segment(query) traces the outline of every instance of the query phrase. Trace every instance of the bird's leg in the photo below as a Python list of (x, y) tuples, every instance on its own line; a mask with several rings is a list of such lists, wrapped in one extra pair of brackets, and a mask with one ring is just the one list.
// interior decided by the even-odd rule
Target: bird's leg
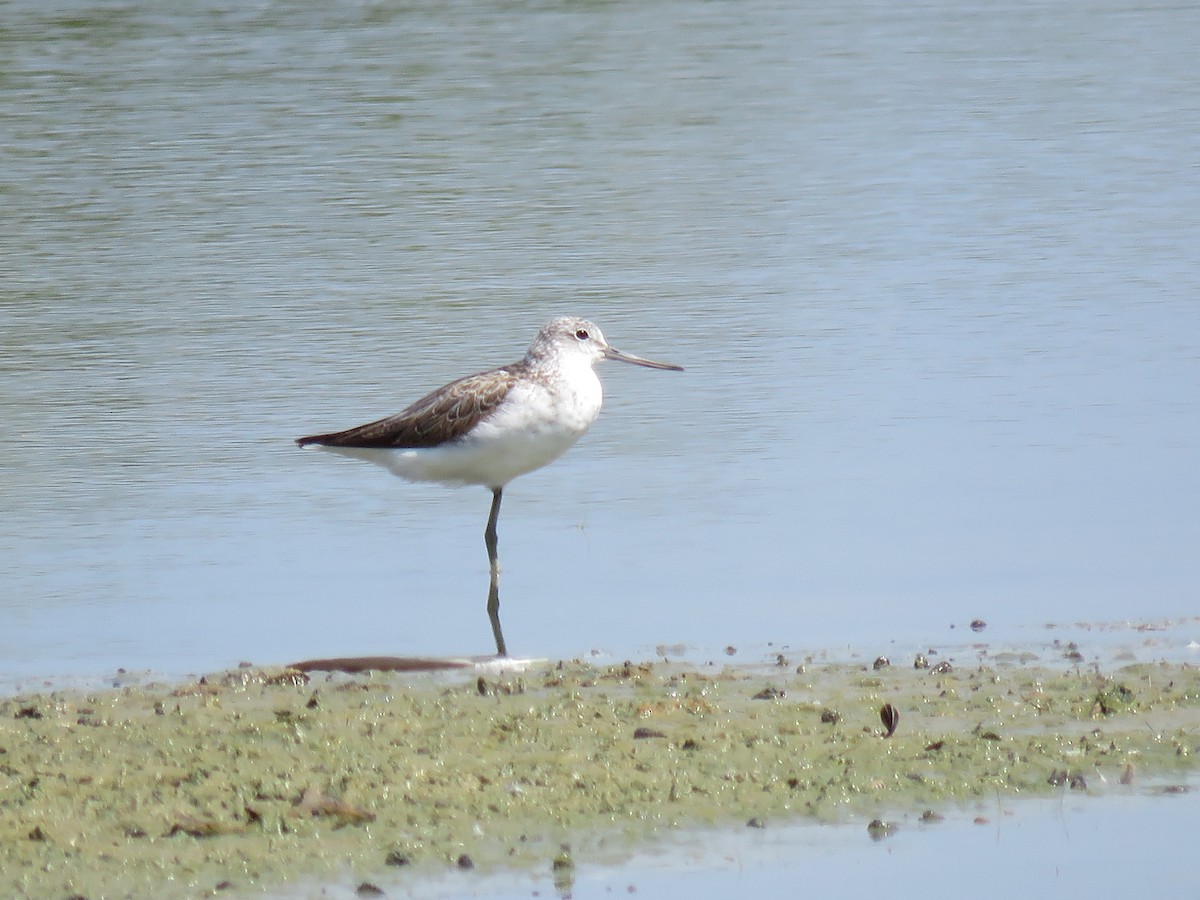
[(490, 584), (487, 608), (496, 644), (498, 657), (507, 657), (507, 652), (505, 642), (502, 634), (499, 616), (499, 566), (497, 544), (497, 524), (502, 496), (502, 488), (495, 488), (488, 522), (485, 532), (485, 539), (490, 565)]

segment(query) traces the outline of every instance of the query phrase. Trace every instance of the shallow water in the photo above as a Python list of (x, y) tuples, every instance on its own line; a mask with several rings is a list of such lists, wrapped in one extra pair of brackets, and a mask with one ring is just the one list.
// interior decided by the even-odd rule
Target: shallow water
[(1200, 296), (1196, 9), (1173, 6), (936, 3), (911, 8), (865, 2), (818, 8), (764, 1), (728, 6), (700, 3), (323, 5), (8, 3), (0, 30), (4, 172), (0, 252), (0, 677), (107, 673), (119, 666), (176, 673), (324, 655), (487, 653), (485, 491), (406, 485), (375, 468), (294, 448), (291, 438), (387, 415), (449, 378), (518, 358), (540, 323), (562, 311), (594, 317), (618, 348), (687, 366), (682, 375), (606, 364), (607, 409), (590, 435), (561, 461), (510, 486), (500, 526), (505, 633), (514, 654), (647, 656), (658, 644), (922, 649), (983, 618), (994, 641), (1049, 623), (1194, 616), (1199, 547)]
[[(707, 834), (687, 834), (622, 865), (577, 864), (574, 883), (557, 885), (548, 875), (536, 880), (512, 876), (487, 879), (457, 874), (434, 885), (387, 885), (389, 897), (486, 897), (492, 900), (525, 900), (531, 896), (587, 898), (622, 896), (656, 897), (685, 895), (696, 899), (787, 895), (802, 883), (805, 891), (822, 896), (866, 896), (884, 890), (897, 897), (942, 896), (1008, 897), (1025, 891), (1034, 896), (1129, 896), (1154, 883), (1170, 894), (1187, 895), (1194, 891), (1194, 876), (1179, 862), (1189, 854), (1191, 828), (1200, 807), (1200, 795), (1193, 791), (1167, 797), (1138, 792), (1118, 797), (1007, 801), (976, 810), (952, 812), (942, 821), (925, 825), (917, 815), (886, 820), (896, 830), (881, 839), (872, 839), (864, 822), (830, 825), (807, 824)], [(336, 900), (355, 896), (352, 889), (327, 884), (321, 896)]]

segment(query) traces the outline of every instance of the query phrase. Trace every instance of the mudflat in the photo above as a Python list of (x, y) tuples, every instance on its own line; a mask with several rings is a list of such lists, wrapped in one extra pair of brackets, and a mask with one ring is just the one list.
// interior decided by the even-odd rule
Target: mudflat
[(899, 809), (936, 809), (980, 797), (1106, 791), (1142, 778), (1182, 779), (1196, 770), (1200, 748), (1200, 667), (1174, 661), (1098, 668), (1036, 663), (1014, 653), (961, 665), (921, 659), (851, 663), (784, 659), (762, 666), (652, 662), (597, 665), (579, 660), (533, 664), (524, 671), (330, 674), (248, 667), (183, 684), (147, 684), (96, 691), (51, 691), (0, 698), (0, 894), (27, 898), (236, 896), (287, 885), (331, 880), (391, 884), (460, 868), (564, 868), (593, 851), (635, 847), (667, 831), (716, 825), (762, 825), (804, 818), (835, 820)]

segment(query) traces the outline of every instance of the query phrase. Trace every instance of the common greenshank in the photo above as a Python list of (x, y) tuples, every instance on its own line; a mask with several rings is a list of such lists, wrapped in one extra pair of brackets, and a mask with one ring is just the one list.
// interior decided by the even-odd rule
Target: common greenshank
[(582, 318), (562, 317), (541, 328), (522, 361), (457, 379), (420, 399), (400, 413), (343, 431), (298, 438), (298, 446), (318, 445), (331, 451), (381, 464), (398, 476), (409, 480), (486, 486), (493, 496), (484, 538), (490, 565), (490, 583), (487, 608), (499, 656), (508, 656), (499, 621), (499, 574), (497, 524), (503, 489), (512, 479), (551, 463), (569, 449), (590, 428), (602, 406), (602, 386), (592, 366), (604, 358), (656, 369), (682, 371), (681, 367), (626, 354), (610, 346), (597, 326)]

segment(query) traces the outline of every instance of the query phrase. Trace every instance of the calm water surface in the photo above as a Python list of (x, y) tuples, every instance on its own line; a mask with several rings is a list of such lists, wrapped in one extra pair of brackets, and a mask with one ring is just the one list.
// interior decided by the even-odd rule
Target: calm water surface
[[(679, 833), (660, 847), (618, 864), (599, 865), (586, 859), (605, 851), (575, 852), (576, 870), (569, 896), (582, 900), (625, 896), (654, 897), (685, 896), (699, 900), (793, 896), (801, 884), (805, 894), (827, 897), (874, 897), (885, 885), (888, 896), (921, 899), (932, 895), (988, 898), (1037, 897), (1136, 896), (1151, 882), (1166, 895), (1189, 896), (1194, 893), (1194, 872), (1180, 863), (1181, 847), (1200, 810), (1200, 792), (1163, 795), (1160, 789), (1121, 789), (1103, 798), (1068, 795), (1061, 798), (985, 804), (973, 809), (948, 810), (944, 821), (925, 824), (918, 815), (884, 816), (895, 832), (877, 841), (868, 836), (867, 823), (777, 825), (712, 833)], [(563, 896), (547, 875), (536, 881), (511, 875), (482, 879), (476, 875), (455, 873), (430, 886), (381, 881), (389, 896), (515, 900)], [(334, 900), (354, 900), (357, 882), (348, 877), (340, 884), (322, 886), (321, 896)], [(295, 892), (277, 895), (277, 900), (302, 896)]]
[(683, 375), (606, 365), (607, 409), (591, 434), (561, 462), (511, 485), (500, 527), (505, 631), (514, 654), (647, 656), (659, 645), (925, 648), (979, 617), (997, 639), (1044, 623), (1190, 617), (1200, 608), (1200, 273), (1199, 7), (1127, 3), (700, 3), (98, 3), (13, 1), (0, 10), (0, 678), (107, 673), (119, 666), (173, 673), (342, 653), (487, 653), (485, 491), (406, 485), (374, 467), (294, 448), (292, 438), (388, 415), (447, 379), (518, 358), (542, 322), (564, 311), (594, 317), (618, 348), (686, 365)]

